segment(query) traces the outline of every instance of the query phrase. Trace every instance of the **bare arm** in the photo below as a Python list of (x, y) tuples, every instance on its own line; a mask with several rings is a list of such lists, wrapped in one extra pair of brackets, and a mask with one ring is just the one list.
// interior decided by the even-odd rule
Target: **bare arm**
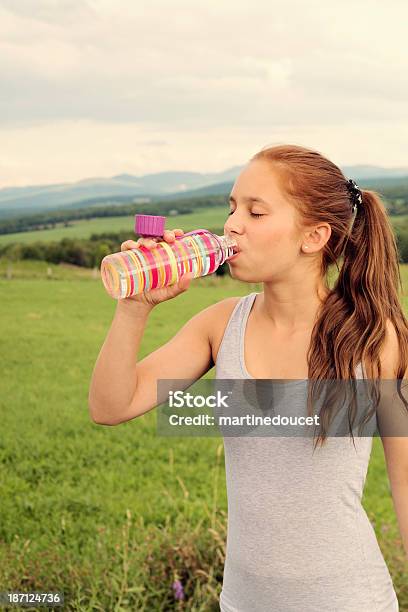
[[(115, 425), (140, 415), (163, 402), (157, 399), (158, 379), (186, 379), (191, 381), (189, 386), (212, 367), (212, 358), (209, 331), (213, 322), (212, 306), (197, 314), (167, 343), (138, 363), (138, 352), (148, 318), (152, 308), (188, 289), (193, 274), (188, 273), (176, 285), (152, 290), (143, 294), (124, 299), (118, 302), (113, 322), (98, 356), (92, 376), (88, 399), (91, 418), (98, 424)], [(151, 240), (140, 239), (137, 243), (129, 240), (122, 244), (122, 250), (132, 248), (143, 240), (144, 247), (153, 248), (157, 245)], [(173, 232), (165, 232), (165, 239), (171, 242), (174, 238), (174, 233), (183, 233), (181, 229)]]
[(408, 439), (405, 437), (384, 437), (382, 439), (386, 461), (388, 474), (391, 487), (393, 503), (406, 555), (408, 560)]
[(106, 423), (114, 415), (120, 416), (124, 407), (128, 406), (134, 395), (137, 381), (136, 370), (138, 352), (148, 318), (153, 306), (120, 300), (119, 299), (111, 326), (99, 354), (93, 371), (88, 398), (91, 418), (98, 423)]
[[(387, 423), (387, 418), (383, 419), (382, 414), (389, 415), (390, 422), (388, 427), (384, 427), (384, 431), (389, 428), (391, 436), (383, 435), (380, 431), (391, 489), (393, 503), (403, 544), (408, 559), (408, 437), (406, 437), (407, 425), (407, 417), (406, 408), (401, 403), (396, 394), (397, 387), (390, 383), (396, 381), (399, 357), (399, 347), (398, 338), (393, 324), (387, 319), (387, 327), (386, 338), (380, 356), (382, 371), (381, 378), (386, 380), (381, 389), (382, 401), (384, 405), (378, 415), (379, 423), (383, 422)], [(406, 389), (406, 382), (408, 378), (408, 369), (404, 375), (402, 387)], [(399, 429), (402, 437), (396, 437), (395, 432)]]
[(130, 312), (121, 312), (113, 323), (95, 367), (90, 394), (90, 409), (92, 419), (99, 424), (113, 425), (124, 422), (141, 415), (165, 401), (167, 397), (158, 397), (158, 380), (183, 380), (176, 385), (178, 389), (186, 389), (213, 367), (210, 332), (222, 305), (222, 301), (206, 308), (192, 317), (168, 342), (138, 362), (137, 357), (138, 348), (148, 316), (144, 311), (133, 318)]

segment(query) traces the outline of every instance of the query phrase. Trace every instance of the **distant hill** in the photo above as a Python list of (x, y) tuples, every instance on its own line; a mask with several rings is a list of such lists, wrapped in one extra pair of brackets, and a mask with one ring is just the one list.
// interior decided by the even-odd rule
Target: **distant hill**
[(390, 179), (395, 178), (408, 177), (408, 167), (385, 168), (376, 166), (364, 165), (355, 165), (353, 166), (346, 166), (341, 168), (344, 174), (349, 178), (363, 179), (365, 180), (389, 178)]
[[(120, 204), (124, 202), (149, 202), (153, 199), (160, 199), (174, 197), (187, 197), (203, 195), (219, 195), (228, 193), (243, 166), (235, 166), (219, 173), (204, 173), (172, 171), (135, 176), (127, 174), (121, 174), (108, 178), (90, 178), (71, 183), (20, 187), (11, 187), (0, 189), (0, 218), (5, 218), (51, 210), (106, 204)], [(373, 186), (377, 183), (392, 186), (402, 179), (408, 180), (408, 168), (384, 168), (376, 166), (355, 165), (341, 168), (347, 177)]]
[(160, 195), (182, 193), (186, 191), (229, 180), (233, 180), (240, 170), (237, 166), (222, 172), (205, 174), (190, 172), (164, 172), (144, 175), (139, 177), (125, 174), (117, 175), (111, 178), (91, 178), (72, 183), (21, 187), (11, 187), (0, 189), (0, 209), (15, 209), (28, 208), (37, 209), (54, 209), (78, 202), (100, 197), (105, 198), (121, 196), (151, 198)]

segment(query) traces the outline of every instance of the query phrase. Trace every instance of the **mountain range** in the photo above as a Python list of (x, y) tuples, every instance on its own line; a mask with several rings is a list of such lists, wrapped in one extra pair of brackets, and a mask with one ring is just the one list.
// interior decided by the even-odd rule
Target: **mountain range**
[[(235, 166), (221, 172), (209, 173), (174, 171), (161, 172), (137, 176), (122, 173), (109, 178), (89, 178), (69, 183), (64, 183), (18, 187), (9, 187), (0, 189), (0, 217), (14, 216), (64, 208), (77, 208), (90, 205), (123, 203), (123, 201), (146, 202), (156, 199), (222, 194), (227, 194), (243, 166)], [(366, 165), (343, 166), (342, 170), (347, 177), (366, 183), (377, 183), (382, 180), (388, 184), (393, 179), (408, 178), (408, 167), (390, 168)]]

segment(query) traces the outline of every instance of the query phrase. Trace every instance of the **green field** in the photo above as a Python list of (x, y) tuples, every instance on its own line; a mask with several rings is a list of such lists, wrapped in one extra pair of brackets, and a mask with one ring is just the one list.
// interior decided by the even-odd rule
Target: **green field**
[[(204, 612), (216, 610), (222, 572), (227, 511), (222, 442), (219, 438), (165, 438), (155, 435), (155, 412), (115, 427), (97, 426), (88, 417), (87, 396), (92, 369), (114, 313), (115, 302), (105, 292), (99, 278), (72, 267), (52, 266), (52, 278), (45, 278), (47, 264), (40, 262), (15, 263), (11, 281), (4, 278), (5, 267), (0, 265), (2, 361), (1, 393), (2, 403), (1, 469), (0, 552), (0, 590), (64, 590), (67, 601), (66, 610), (200, 610)], [(142, 343), (140, 359), (171, 338), (192, 315), (227, 296), (248, 294), (260, 287), (214, 276), (194, 280), (189, 291), (153, 310)], [(393, 510), (380, 439), (375, 438), (363, 503), (374, 527), (400, 599), (401, 610), (408, 610), (408, 594), (404, 585), (404, 555)], [(189, 600), (184, 606), (173, 603), (171, 582), (180, 577)], [(408, 270), (402, 267), (405, 282)]]
[[(95, 218), (87, 220), (71, 221), (69, 228), (60, 223), (53, 229), (42, 230), (0, 235), (0, 247), (13, 243), (27, 244), (38, 241), (45, 242), (58, 241), (64, 238), (81, 239), (88, 239), (92, 234), (115, 233), (123, 231), (129, 231), (129, 238), (134, 234), (134, 215), (117, 217)], [(186, 232), (199, 228), (217, 228), (222, 229), (227, 219), (228, 213), (228, 205), (200, 209), (193, 213), (168, 216), (166, 220), (166, 229), (172, 229), (180, 227)], [(391, 217), (392, 224), (396, 227), (406, 223), (408, 216), (404, 215)]]
[[(130, 235), (134, 234), (134, 216), (126, 216), (124, 217), (116, 217), (96, 218), (88, 220), (71, 221), (72, 227), (66, 227), (62, 224), (54, 229), (0, 235), (0, 246), (14, 242), (25, 243), (23, 244), (39, 241), (57, 241), (63, 238), (89, 238), (93, 233), (98, 234), (106, 232), (113, 232), (115, 233), (128, 230)], [(200, 228), (214, 227), (218, 227), (222, 228), (227, 219), (228, 211), (228, 205), (224, 207), (220, 206), (205, 209), (201, 209), (196, 212), (189, 214), (172, 216), (168, 216), (166, 220), (166, 229), (172, 229), (181, 227), (185, 232)]]
[(406, 224), (408, 219), (408, 215), (396, 215), (391, 217), (393, 225), (395, 226), (404, 225)]

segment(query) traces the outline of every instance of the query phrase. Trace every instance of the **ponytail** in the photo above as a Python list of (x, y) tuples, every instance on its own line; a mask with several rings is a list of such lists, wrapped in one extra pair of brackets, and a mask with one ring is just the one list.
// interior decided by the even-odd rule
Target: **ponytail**
[[(408, 403), (401, 394), (401, 383), (408, 365), (408, 324), (401, 305), (402, 285), (400, 273), (398, 248), (385, 206), (377, 192), (368, 190), (360, 190), (361, 197), (355, 208), (355, 198), (350, 197), (350, 184), (356, 184), (347, 179), (337, 166), (318, 152), (303, 147), (291, 145), (280, 145), (260, 150), (251, 160), (267, 160), (280, 179), (281, 186), (297, 210), (300, 226), (309, 226), (323, 222), (329, 223), (332, 231), (329, 239), (321, 251), (320, 272), (324, 283), (328, 287), (328, 273), (331, 266), (337, 266), (338, 277), (328, 296), (321, 306), (313, 329), (308, 355), (308, 378), (313, 381), (355, 379), (354, 373), (358, 362), (366, 366), (367, 379), (381, 379), (380, 352), (384, 342), (389, 322), (394, 326), (399, 342), (398, 381), (398, 393), (407, 409)], [(334, 409), (328, 401), (320, 413), (320, 431), (317, 440), (321, 445), (325, 442)], [(352, 437), (352, 417), (355, 412), (355, 403), (349, 407), (349, 424)], [(308, 399), (308, 413), (312, 415), (313, 389)], [(379, 405), (378, 383), (375, 390), (376, 402), (373, 411)]]

